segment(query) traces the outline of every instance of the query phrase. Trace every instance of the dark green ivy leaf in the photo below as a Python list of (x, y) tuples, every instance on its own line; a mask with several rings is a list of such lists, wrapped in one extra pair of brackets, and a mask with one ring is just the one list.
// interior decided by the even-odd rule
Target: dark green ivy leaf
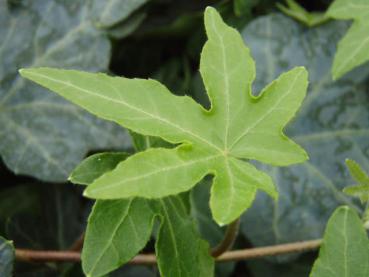
[[(93, 71), (107, 71), (110, 57), (110, 43), (104, 31), (96, 28), (90, 14), (92, 8), (86, 1), (78, 0), (71, 3), (67, 1), (56, 1), (38, 0), (36, 1), (23, 1), (21, 5), (7, 5), (6, 1), (0, 1), (0, 35), (2, 39), (0, 43), (0, 84), (0, 154), (8, 167), (16, 173), (31, 175), (44, 180), (53, 181), (65, 181), (70, 172), (82, 159), (90, 149), (105, 148), (127, 147), (129, 142), (124, 132), (113, 124), (101, 121), (69, 103), (48, 93), (44, 89), (27, 82), (18, 75), (17, 71), (20, 67), (39, 66), (52, 66)], [(100, 8), (101, 15), (109, 15), (109, 5), (117, 1), (99, 1), (104, 4)]]

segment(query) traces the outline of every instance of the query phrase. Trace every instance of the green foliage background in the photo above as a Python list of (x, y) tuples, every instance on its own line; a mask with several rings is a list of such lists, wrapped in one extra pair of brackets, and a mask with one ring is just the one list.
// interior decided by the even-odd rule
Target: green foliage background
[[(280, 200), (276, 203), (260, 192), (253, 207), (242, 218), (242, 229), (236, 244), (237, 248), (280, 243), (321, 237), (328, 217), (339, 204), (346, 204), (361, 211), (358, 203), (340, 192), (351, 181), (343, 162), (348, 156), (368, 168), (369, 146), (367, 137), (369, 133), (368, 67), (362, 67), (332, 82), (331, 67), (337, 44), (349, 26), (344, 22), (330, 22), (310, 28), (280, 13), (276, 6), (277, 1), (267, 0), (203, 0), (151, 0), (131, 1), (107, 0), (50, 1), (4, 0), (0, 3), (0, 142), (0, 234), (19, 248), (46, 249), (67, 249), (83, 231), (93, 202), (81, 197), (81, 189), (67, 182), (67, 177), (73, 168), (86, 156), (102, 150), (118, 150), (133, 152), (133, 146), (128, 134), (112, 124), (101, 121), (39, 87), (20, 78), (17, 72), (20, 67), (49, 66), (107, 72), (118, 75), (158, 79), (178, 95), (189, 95), (204, 105), (209, 106), (198, 71), (200, 51), (205, 41), (203, 22), (203, 10), (208, 4), (216, 7), (228, 23), (240, 30), (250, 48), (257, 65), (257, 79), (253, 90), (258, 91), (281, 73), (295, 66), (306, 66), (310, 74), (309, 94), (299, 115), (286, 132), (309, 152), (310, 161), (304, 164), (287, 168), (263, 168), (271, 174), (280, 192)], [(293, 255), (255, 261), (216, 265), (216, 276), (307, 276), (317, 253)], [(192, 212), (203, 237), (213, 246), (220, 240), (224, 231), (212, 221), (208, 209), (209, 189), (207, 179), (191, 193)], [(64, 263), (32, 264), (14, 263), (14, 276), (83, 276), (80, 264)], [(0, 274), (10, 274), (13, 254), (11, 245), (0, 238)], [(125, 266), (110, 276), (158, 276), (157, 269), (153, 267)], [(307, 1), (299, 1), (309, 11), (325, 11), (331, 1)], [(155, 244), (151, 241), (144, 251), (152, 252)]]

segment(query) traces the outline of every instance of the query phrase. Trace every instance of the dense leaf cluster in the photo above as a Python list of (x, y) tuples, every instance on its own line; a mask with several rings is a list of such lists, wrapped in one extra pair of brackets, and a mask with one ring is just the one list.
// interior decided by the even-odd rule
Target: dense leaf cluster
[[(116, 0), (65, 1), (4, 1), (0, 3), (0, 119), (0, 170), (3, 180), (0, 192), (0, 276), (190, 276), (369, 276), (367, 229), (369, 225), (369, 178), (366, 172), (369, 153), (368, 65), (361, 66), (368, 60), (367, 20), (369, 9), (367, 0), (305, 1), (236, 0), (220, 1)], [(215, 263), (210, 250), (222, 240), (225, 227), (241, 216), (241, 228), (235, 247), (262, 246), (324, 237), (319, 254), (289, 255), (256, 261), (233, 263)], [(68, 250), (83, 233), (82, 263), (39, 263), (15, 262), (15, 248)], [(138, 253), (156, 253), (157, 267), (126, 265)], [(17, 73), (20, 67), (22, 76), (40, 84), (45, 88), (28, 81)], [(351, 25), (333, 19), (354, 21)], [(49, 89), (70, 101), (50, 93)]]

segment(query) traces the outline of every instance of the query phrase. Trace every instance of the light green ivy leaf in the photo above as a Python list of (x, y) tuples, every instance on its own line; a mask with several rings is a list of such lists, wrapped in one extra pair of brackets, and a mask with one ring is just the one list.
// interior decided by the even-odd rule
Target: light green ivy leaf
[(306, 66), (310, 73), (308, 93), (298, 116), (285, 132), (295, 141), (304, 147), (311, 159), (303, 164), (284, 168), (261, 167), (269, 172), (278, 188), (280, 198), (278, 202), (273, 202), (264, 195), (260, 194), (251, 209), (244, 216), (242, 226), (243, 232), (255, 246), (269, 245), (318, 238), (322, 236), (325, 222), (340, 203), (356, 207), (355, 201), (343, 193), (342, 189), (352, 182), (343, 161), (348, 157), (357, 161), (366, 167), (369, 163), (369, 132), (368, 87), (366, 83), (366, 77), (369, 71), (368, 67), (362, 68), (347, 75), (336, 82), (332, 82), (330, 71), (336, 45), (341, 33), (347, 29), (345, 22), (332, 22), (313, 28), (304, 27), (288, 17), (278, 14), (259, 18), (250, 23), (242, 33), (249, 45), (258, 65), (255, 85), (256, 91), (281, 73), (296, 66)]
[(337, 52), (335, 56), (332, 71), (333, 78), (338, 79), (354, 68), (368, 61), (369, 59), (369, 31), (368, 33), (369, 25), (369, 2), (366, 0), (335, 0), (331, 5), (326, 13), (327, 16), (337, 19), (348, 20), (352, 19), (354, 21), (351, 27), (340, 41), (338, 44)]
[(369, 177), (367, 174), (361, 167), (358, 163), (352, 160), (348, 159), (347, 158), (346, 163), (351, 175), (355, 180), (358, 184), (359, 185), (349, 186), (344, 188), (343, 191), (345, 193), (352, 196), (359, 197), (362, 203), (364, 203), (369, 200)]
[(137, 198), (126, 200), (99, 200), (96, 202), (89, 218), (82, 254), (82, 265), (84, 273), (88, 276), (102, 276), (119, 267), (133, 258), (147, 243), (150, 238), (154, 221), (154, 215), (146, 200)]
[(366, 231), (362, 222), (356, 212), (346, 206), (338, 208), (332, 215), (327, 224), (321, 248), (320, 247), (319, 257), (314, 264), (310, 277), (344, 277), (351, 276), (364, 277), (369, 276), (369, 242)]
[[(82, 265), (86, 276), (102, 276), (123, 265), (137, 254), (147, 243), (151, 235), (155, 218), (159, 219), (160, 225), (155, 246), (159, 269), (163, 276), (213, 276), (214, 262), (210, 256), (208, 244), (200, 238), (190, 215), (185, 199), (181, 196), (175, 196), (157, 200), (147, 200), (140, 198), (136, 198), (116, 200), (97, 200), (89, 218), (82, 255)], [(92, 177), (97, 178), (96, 172), (103, 174), (104, 166), (108, 172), (125, 158), (122, 154), (120, 162), (118, 158), (120, 153), (103, 153), (90, 156), (71, 174), (82, 184), (87, 184), (93, 181)], [(152, 146), (152, 142), (159, 144), (156, 138), (145, 138), (146, 145), (139, 144), (138, 151)], [(143, 137), (135, 133), (133, 141), (142, 141)], [(103, 156), (104, 162), (100, 163)]]
[(320, 12), (310, 12), (306, 11), (303, 7), (294, 0), (286, 0), (286, 2), (287, 6), (283, 5), (284, 4), (278, 3), (276, 4), (279, 9), (284, 13), (289, 16), (295, 19), (309, 27), (314, 27), (324, 23), (328, 21), (329, 17), (324, 13)]
[(111, 171), (116, 167), (118, 163), (126, 159), (129, 155), (128, 153), (120, 152), (103, 152), (105, 153), (100, 153), (92, 155), (87, 158), (80, 164), (75, 168), (68, 179), (75, 184), (87, 185), (91, 183), (96, 179), (105, 173)]
[(14, 249), (12, 242), (10, 242), (6, 240), (2, 237), (0, 237), (0, 276), (5, 277), (11, 277), (12, 275), (14, 259), (15, 254)]
[(134, 197), (159, 198), (189, 190), (207, 174), (215, 174), (210, 203), (214, 219), (220, 224), (227, 224), (237, 218), (250, 206), (258, 189), (263, 190), (276, 199), (277, 194), (270, 177), (242, 159), (253, 159), (274, 165), (288, 165), (305, 161), (308, 157), (304, 150), (283, 134), (282, 130), (297, 111), (305, 95), (307, 84), (307, 72), (303, 67), (297, 67), (283, 74), (264, 89), (259, 97), (254, 97), (251, 93), (251, 85), (255, 76), (254, 62), (239, 33), (225, 24), (214, 8), (207, 8), (205, 14), (205, 26), (209, 39), (202, 50), (200, 70), (213, 107), (207, 111), (188, 96), (176, 96), (170, 93), (166, 87), (153, 80), (132, 79), (75, 71), (44, 68), (24, 69), (20, 71), (23, 76), (52, 90), (74, 103), (79, 105), (102, 118), (113, 121), (134, 131), (145, 135), (158, 136), (169, 142), (180, 145), (173, 149), (155, 148), (136, 154), (118, 165), (116, 169), (95, 180), (85, 191), (86, 196), (99, 199), (110, 199)]
[[(110, 57), (110, 43), (103, 30), (96, 29), (90, 15), (91, 11), (86, 1), (78, 0), (71, 3), (64, 1), (56, 1), (38, 0), (36, 1), (24, 1), (18, 5), (8, 5), (6, 1), (0, 1), (0, 35), (2, 39), (0, 43), (0, 127), (0, 155), (7, 166), (17, 174), (25, 174), (49, 181), (65, 181), (72, 169), (81, 161), (88, 151), (92, 149), (115, 148), (123, 148), (129, 146), (129, 140), (126, 133), (113, 124), (99, 120), (71, 104), (46, 92), (46, 90), (27, 81), (19, 76), (17, 70), (21, 67), (54, 66), (94, 71), (107, 71)], [(107, 7), (112, 0), (102, 2)]]

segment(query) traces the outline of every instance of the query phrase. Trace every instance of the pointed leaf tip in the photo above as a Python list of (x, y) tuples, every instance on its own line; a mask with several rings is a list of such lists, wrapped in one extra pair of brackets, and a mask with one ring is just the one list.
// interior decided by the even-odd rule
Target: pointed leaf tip
[(211, 7), (207, 7), (205, 11), (204, 17), (205, 27), (205, 28), (209, 37), (210, 29), (216, 29), (216, 25), (221, 24), (226, 26), (221, 16), (215, 8)]

